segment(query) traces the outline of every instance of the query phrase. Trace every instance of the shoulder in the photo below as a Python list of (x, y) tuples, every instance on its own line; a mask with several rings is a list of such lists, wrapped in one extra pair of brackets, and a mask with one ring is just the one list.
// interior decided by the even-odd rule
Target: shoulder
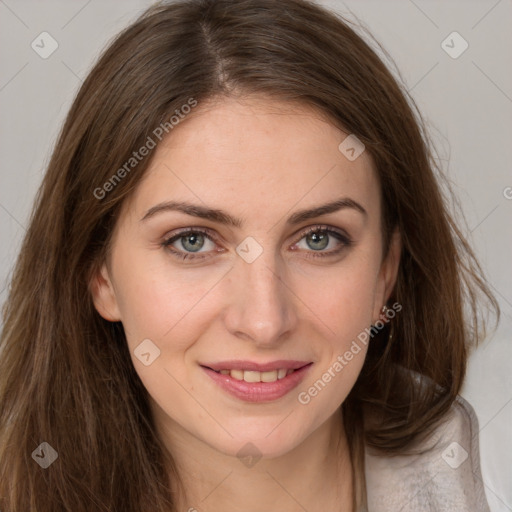
[(403, 511), (428, 512), (440, 511), (461, 512), (489, 512), (481, 475), (478, 438), (479, 429), (477, 417), (473, 408), (466, 400), (459, 396), (454, 402), (444, 421), (438, 425), (428, 438), (415, 448), (415, 454), (390, 457), (378, 455), (367, 449), (365, 453), (366, 479), (369, 510), (373, 512)]

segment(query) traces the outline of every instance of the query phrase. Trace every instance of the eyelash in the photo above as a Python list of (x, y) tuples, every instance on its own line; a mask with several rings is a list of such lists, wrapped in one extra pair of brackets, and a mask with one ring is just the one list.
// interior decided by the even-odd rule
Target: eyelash
[[(201, 233), (214, 243), (216, 241), (215, 237), (210, 230), (203, 228), (185, 228), (164, 240), (161, 245), (176, 257), (183, 260), (201, 260), (212, 256), (207, 253), (201, 253), (195, 254), (178, 251), (171, 247), (174, 242), (187, 235)], [(326, 252), (316, 252), (312, 250), (313, 254), (306, 257), (313, 258), (322, 258), (336, 256), (344, 250), (352, 245), (353, 241), (344, 233), (333, 228), (323, 225), (319, 225), (312, 227), (301, 233), (299, 238), (294, 243), (294, 245), (301, 241), (305, 237), (312, 233), (326, 233), (332, 236), (341, 242), (341, 246), (337, 249)]]

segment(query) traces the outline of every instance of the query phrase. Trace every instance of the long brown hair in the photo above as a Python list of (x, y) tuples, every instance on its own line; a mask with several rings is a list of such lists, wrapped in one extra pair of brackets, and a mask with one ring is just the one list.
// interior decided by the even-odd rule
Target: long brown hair
[[(169, 478), (180, 479), (155, 431), (145, 390), (132, 365), (122, 325), (104, 320), (94, 309), (90, 288), (91, 278), (107, 257), (111, 235), (121, 207), (140, 182), (155, 152), (142, 159), (111, 186), (105, 185), (162, 124), (171, 131), (170, 117), (192, 99), (200, 103), (216, 96), (253, 93), (314, 106), (342, 129), (360, 138), (373, 160), (381, 182), (384, 249), (395, 227), (400, 231), (403, 247), (397, 283), (392, 298), (404, 307), (394, 320), (391, 340), (387, 327), (371, 341), (363, 370), (342, 408), (354, 466), (357, 510), (365, 508), (363, 443), (387, 454), (401, 453), (445, 416), (463, 384), (468, 348), (484, 336), (477, 306), (481, 297), (499, 314), (499, 310), (471, 250), (449, 212), (430, 144), (416, 107), (369, 45), (343, 19), (305, 0), (183, 0), (151, 7), (107, 48), (82, 85), (66, 119), (38, 195), (13, 276), (3, 314), (4, 323), (0, 348), (0, 507), (3, 512), (114, 511), (175, 511), (177, 502), (170, 490)], [(60, 457), (45, 471), (30, 456), (43, 441), (55, 448)], [(370, 425), (363, 422), (362, 406), (371, 406), (380, 420)], [(420, 390), (411, 374), (399, 368), (409, 369), (430, 379)]]

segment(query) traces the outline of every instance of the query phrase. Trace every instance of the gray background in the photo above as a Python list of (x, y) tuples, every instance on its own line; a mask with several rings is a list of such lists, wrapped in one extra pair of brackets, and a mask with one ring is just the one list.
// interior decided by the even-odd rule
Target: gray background
[[(446, 1), (418, 0), (353, 0), (345, 2), (331, 0), (320, 2), (353, 19), (357, 17), (393, 57), (405, 82), (427, 121), (440, 153), (440, 159), (459, 199), (467, 222), (467, 231), (502, 307), (502, 324), (472, 356), (463, 395), (475, 407), (479, 420), (482, 469), (487, 497), (493, 512), (512, 511), (512, 379), (510, 370), (512, 319), (512, 241), (510, 225), (512, 208), (512, 176), (510, 169), (512, 158), (512, 69), (510, 65), (512, 42), (512, 0), (450, 0)], [(0, 0), (0, 110), (2, 114), (0, 124), (0, 304), (5, 301), (9, 276), (21, 242), (35, 193), (41, 180), (60, 126), (77, 90), (100, 51), (114, 35), (151, 3), (146, 0), (116, 1), (70, 1)], [(48, 59), (42, 59), (31, 47), (31, 43), (43, 31), (50, 33), (60, 46)], [(453, 31), (458, 31), (470, 46), (455, 60), (441, 48), (441, 42)]]

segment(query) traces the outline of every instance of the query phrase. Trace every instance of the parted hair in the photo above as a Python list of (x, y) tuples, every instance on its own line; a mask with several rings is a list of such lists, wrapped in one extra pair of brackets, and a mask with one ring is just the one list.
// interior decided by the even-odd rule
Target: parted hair
[[(114, 39), (100, 56), (80, 88), (66, 118), (38, 193), (8, 290), (0, 342), (0, 509), (4, 512), (114, 511), (119, 512), (175, 512), (176, 500), (172, 483), (181, 481), (172, 458), (157, 435), (148, 404), (148, 395), (133, 366), (121, 323), (103, 320), (93, 306), (90, 281), (106, 259), (122, 203), (134, 192), (152, 159), (153, 151), (99, 199), (97, 193), (161, 125), (192, 98), (200, 105), (208, 99), (256, 94), (312, 106), (346, 132), (357, 136), (364, 144), (378, 174), (382, 199), (382, 231), (385, 256), (393, 230), (401, 232), (402, 248), (397, 282), (389, 302), (402, 304), (402, 311), (370, 341), (364, 366), (342, 409), (354, 470), (354, 509), (365, 511), (364, 444), (387, 456), (403, 453), (445, 417), (463, 384), (469, 350), (485, 336), (483, 311), (494, 311), (499, 319), (499, 309), (451, 206), (452, 195), (440, 169), (421, 115), (400, 81), (351, 22), (307, 0), (181, 0), (153, 5)], [(41, 442), (47, 442), (59, 452), (59, 458), (45, 471), (30, 456)], [(413, 373), (425, 376), (425, 385), (418, 387)], [(364, 410), (374, 410), (373, 421), (365, 420)]]

